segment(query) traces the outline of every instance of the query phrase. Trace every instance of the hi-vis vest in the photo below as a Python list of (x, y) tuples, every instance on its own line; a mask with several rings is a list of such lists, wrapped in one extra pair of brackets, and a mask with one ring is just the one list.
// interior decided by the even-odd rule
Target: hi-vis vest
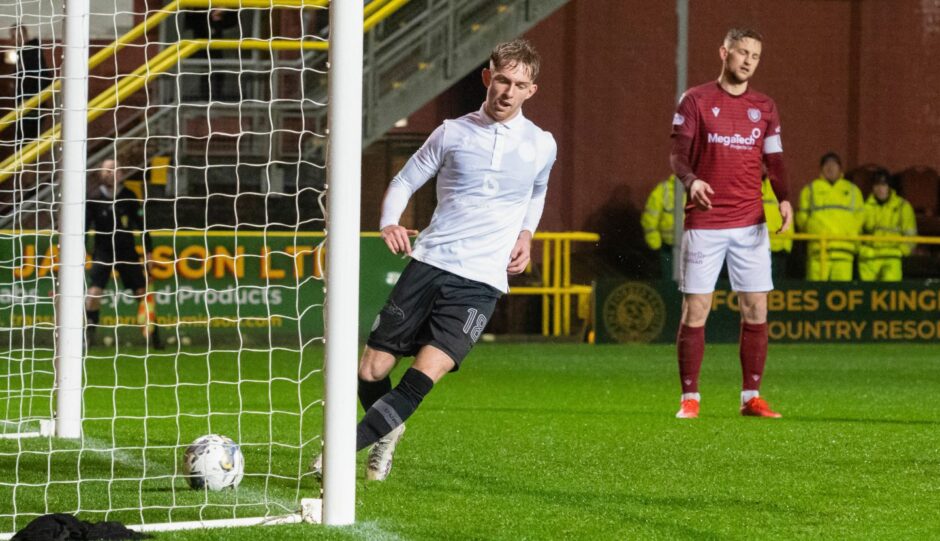
[[(863, 231), (866, 235), (883, 236), (916, 236), (917, 232), (915, 215), (911, 205), (904, 199), (891, 190), (889, 197), (883, 204), (879, 204), (874, 195), (870, 195), (865, 205)], [(860, 258), (897, 258), (909, 255), (913, 248), (914, 244), (910, 243), (890, 241), (863, 242), (860, 252)]]
[(650, 249), (659, 250), (663, 245), (672, 246), (674, 239), (675, 211), (675, 194), (676, 176), (672, 174), (669, 178), (657, 184), (648, 197), (641, 219), (645, 240)]
[[(762, 196), (767, 227), (769, 232), (772, 234), (779, 230), (783, 223), (783, 220), (779, 210), (779, 202), (773, 190), (769, 178), (765, 178), (762, 182)], [(792, 248), (793, 239), (771, 236), (771, 251), (776, 252), (783, 251), (790, 252)]]
[[(801, 231), (812, 234), (823, 234), (853, 236), (860, 234), (864, 215), (864, 199), (860, 190), (855, 184), (843, 178), (831, 183), (823, 178), (817, 178), (802, 189), (800, 197), (800, 207), (796, 217), (798, 226)], [(851, 260), (857, 250), (857, 241), (840, 240), (827, 242), (828, 257), (833, 260)], [(809, 256), (818, 258), (820, 241), (811, 241), (809, 245)]]

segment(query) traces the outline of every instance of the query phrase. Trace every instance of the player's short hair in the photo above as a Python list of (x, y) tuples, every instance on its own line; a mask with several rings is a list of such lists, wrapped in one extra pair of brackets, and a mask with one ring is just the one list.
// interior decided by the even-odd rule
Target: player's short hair
[(727, 33), (724, 40), (725, 47), (728, 47), (744, 39), (749, 38), (762, 43), (763, 41), (763, 35), (755, 29), (743, 27), (745, 28), (731, 28)]
[(519, 64), (526, 66), (532, 81), (535, 81), (539, 73), (540, 67), (540, 55), (528, 40), (520, 38), (497, 45), (490, 54), (490, 63), (491, 69), (497, 70), (506, 67), (510, 67)]

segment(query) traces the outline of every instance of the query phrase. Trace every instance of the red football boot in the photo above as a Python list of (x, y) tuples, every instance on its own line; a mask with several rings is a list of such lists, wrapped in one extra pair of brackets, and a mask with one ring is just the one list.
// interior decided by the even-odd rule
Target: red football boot
[(680, 409), (676, 414), (676, 418), (687, 419), (691, 419), (698, 418), (699, 414), (700, 404), (698, 400), (693, 399), (681, 400)]
[(781, 414), (770, 409), (768, 403), (762, 398), (758, 396), (751, 399), (741, 406), (741, 415), (746, 416), (750, 416), (772, 418), (782, 418)]

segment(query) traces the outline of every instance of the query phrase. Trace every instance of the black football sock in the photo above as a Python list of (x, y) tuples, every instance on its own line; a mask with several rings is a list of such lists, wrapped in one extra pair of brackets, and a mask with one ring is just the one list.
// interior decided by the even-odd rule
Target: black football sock
[(364, 411), (368, 411), (371, 406), (380, 398), (392, 390), (391, 379), (387, 376), (379, 381), (367, 381), (360, 378), (358, 381), (358, 397)]
[(404, 374), (396, 388), (379, 399), (369, 408), (357, 427), (357, 450), (361, 450), (371, 445), (403, 423), (417, 408), (423, 399), (433, 388), (434, 383), (427, 375), (413, 368), (409, 368)]

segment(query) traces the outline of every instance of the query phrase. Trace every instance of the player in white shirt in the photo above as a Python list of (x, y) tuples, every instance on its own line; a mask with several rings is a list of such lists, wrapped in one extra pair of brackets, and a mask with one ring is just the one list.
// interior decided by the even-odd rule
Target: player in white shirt
[[(382, 204), (381, 234), (392, 253), (411, 255), (411, 260), (376, 320), (359, 366), (359, 399), (366, 412), (357, 429), (357, 450), (372, 446), (366, 477), (375, 480), (384, 480), (390, 471), (394, 449), (404, 430), (404, 423), (432, 388), (447, 372), (456, 371), (482, 332), (500, 296), (508, 291), (507, 274), (520, 274), (529, 263), (531, 239), (542, 213), (550, 171), (557, 153), (553, 137), (522, 116), (522, 104), (536, 93), (540, 57), (526, 40), (517, 40), (496, 46), (491, 55), (489, 67), (481, 75), (488, 94), (480, 110), (440, 125), (391, 182)], [(435, 176), (438, 204), (429, 225), (420, 233), (412, 250), (409, 230), (397, 224), (412, 194)], [(393, 390), (389, 375), (399, 358), (414, 355), (415, 360)]]

